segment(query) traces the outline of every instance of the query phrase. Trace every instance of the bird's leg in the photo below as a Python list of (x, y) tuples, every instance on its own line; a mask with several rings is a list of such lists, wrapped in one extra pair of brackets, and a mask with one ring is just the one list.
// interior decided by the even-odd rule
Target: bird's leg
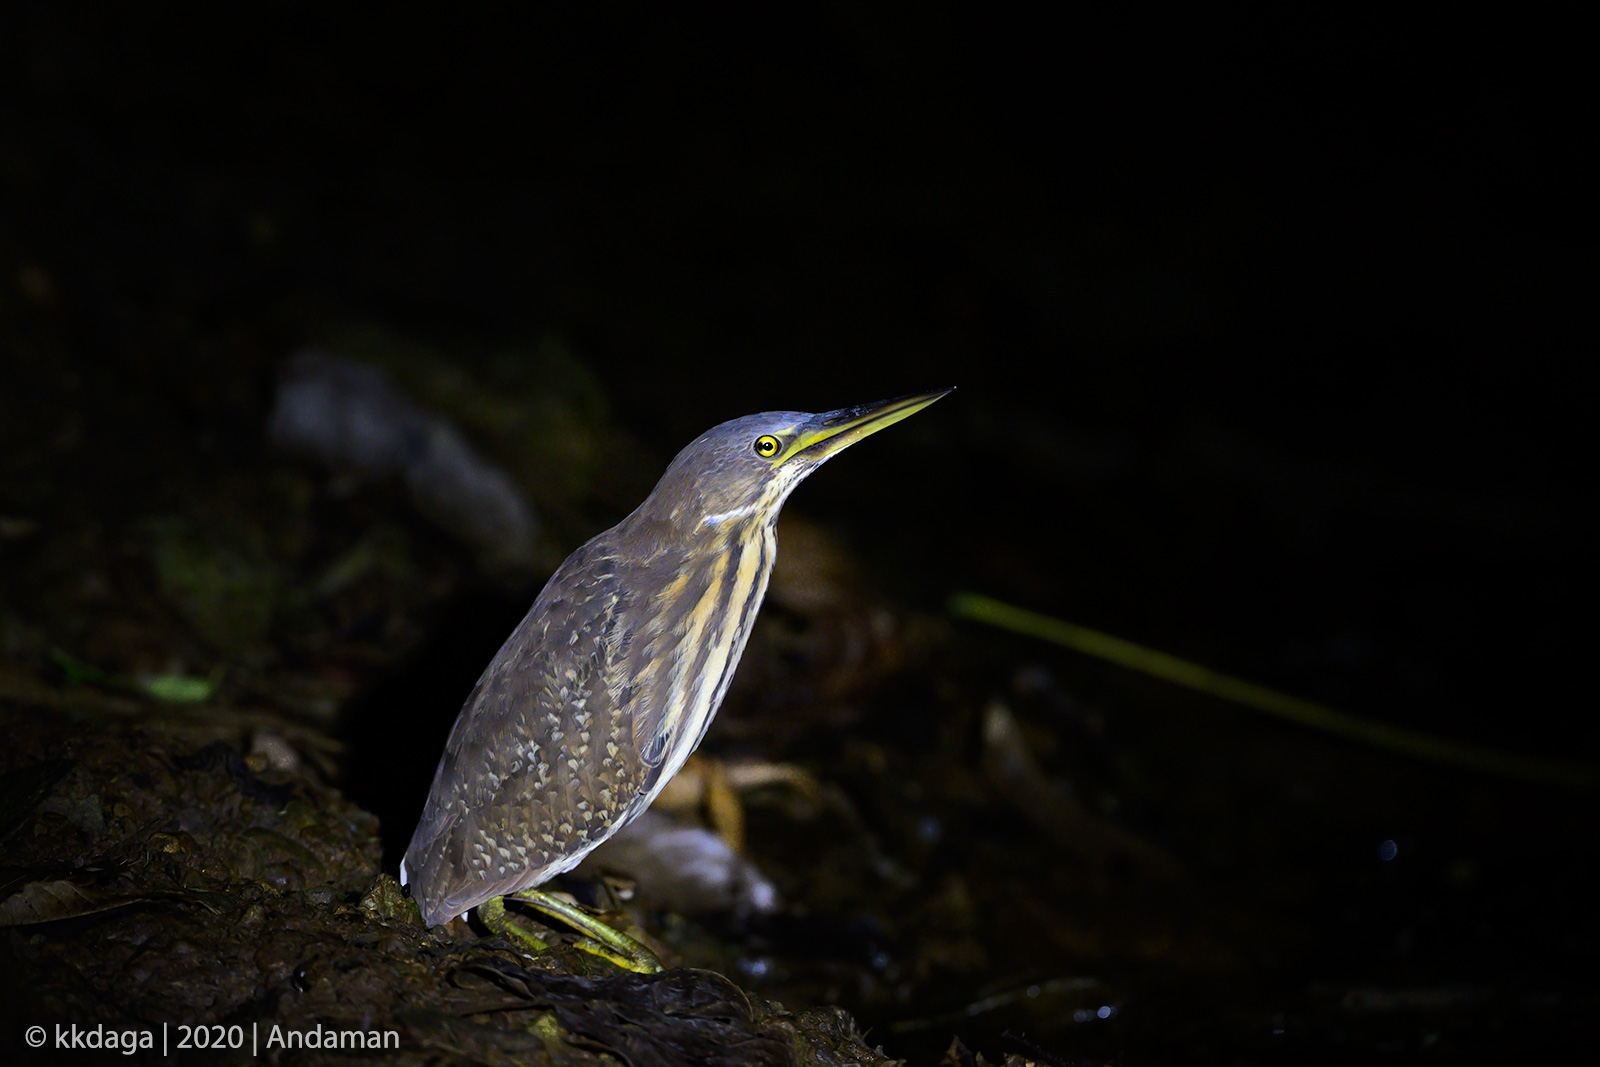
[(508, 915), (504, 903), (505, 897), (494, 897), (480, 904), (476, 909), (478, 917), (489, 930), (504, 937), (531, 953), (540, 953), (548, 950), (549, 946)]
[[(664, 969), (660, 961), (652, 951), (635, 939), (617, 930), (572, 904), (540, 889), (525, 889), (509, 896), (514, 899), (563, 922), (584, 936), (574, 942), (574, 946), (605, 959), (622, 968), (644, 974), (657, 973)], [(503, 898), (497, 898), (493, 903), (500, 905), (503, 916)]]

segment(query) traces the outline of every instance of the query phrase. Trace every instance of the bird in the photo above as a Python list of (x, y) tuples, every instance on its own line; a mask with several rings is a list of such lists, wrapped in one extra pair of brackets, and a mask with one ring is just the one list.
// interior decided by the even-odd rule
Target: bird
[(486, 927), (539, 951), (545, 943), (509, 919), (503, 902), (512, 898), (560, 919), (584, 934), (578, 945), (636, 971), (660, 970), (660, 962), (645, 946), (538, 887), (569, 868), (645, 810), (702, 740), (727, 691), (764, 596), (776, 557), (775, 524), (783, 505), (797, 485), (840, 450), (931, 405), (952, 390), (940, 389), (819, 414), (781, 411), (745, 416), (712, 427), (679, 452), (647, 498), (620, 523), (583, 544), (559, 566), (471, 690), (452, 727), (419, 820), (400, 866), (400, 876), (430, 928), (474, 910)]

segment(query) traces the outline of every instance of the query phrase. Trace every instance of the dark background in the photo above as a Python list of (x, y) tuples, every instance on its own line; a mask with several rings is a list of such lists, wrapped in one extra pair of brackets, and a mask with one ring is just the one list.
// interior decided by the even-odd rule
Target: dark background
[[(1595, 328), (1580, 306), (1595, 290), (1595, 215), (1584, 146), (1584, 73), (1561, 26), (1338, 12), (1225, 10), (1038, 17), (962, 8), (679, 16), (556, 8), (534, 15), (343, 17), (310, 5), (227, 11), (164, 4), (117, 11), (70, 3), (7, 16), (4, 237), (11, 312), (27, 310), (27, 268), (42, 270), (75, 349), (121, 375), (226, 376), (230, 347), (303, 344), (311, 307), (369, 316), (406, 335), (497, 343), (554, 332), (600, 377), (623, 423), (666, 455), (711, 423), (756, 409), (818, 410), (950, 383), (962, 392), (884, 444), (893, 474), (867, 461), (808, 486), (801, 505), (860, 525), (863, 551), (889, 547), (933, 605), (951, 588), (979, 588), (1361, 709), (1554, 752), (1594, 736), (1548, 686), (1580, 650), (1562, 609), (1577, 577), (1575, 519)], [(199, 356), (162, 343), (182, 327), (213, 341)]]
[[(1576, 613), (1587, 560), (1579, 524), (1596, 334), (1592, 80), (1572, 26), (1386, 11), (1249, 8), (1030, 16), (989, 8), (798, 8), (702, 16), (562, 7), (464, 15), (423, 7), (356, 17), (314, 5), (50, 4), (5, 15), (0, 140), (0, 299), (14, 384), (39, 380), (30, 352), (64, 350), (80, 371), (85, 406), (113, 394), (215, 447), (259, 436), (227, 398), (266, 396), (270, 366), (335, 318), (360, 318), (447, 350), (561, 339), (604, 386), (615, 421), (660, 460), (713, 422), (764, 408), (819, 410), (951, 383), (959, 392), (830, 468), (793, 505), (840, 530), (890, 597), (932, 613), (958, 588), (1014, 600), (1374, 718), (1534, 754), (1592, 757), (1592, 700), (1572, 688), (1590, 643)], [(1533, 821), (1494, 843), (1556, 895), (1516, 898), (1559, 917), (1574, 904), (1545, 870), (1574, 844)], [(1524, 810), (1570, 810), (1572, 796), (1533, 788)], [(1093, 680), (1103, 675), (1064, 654), (1051, 662)], [(17, 385), (0, 413), (30, 402)]]

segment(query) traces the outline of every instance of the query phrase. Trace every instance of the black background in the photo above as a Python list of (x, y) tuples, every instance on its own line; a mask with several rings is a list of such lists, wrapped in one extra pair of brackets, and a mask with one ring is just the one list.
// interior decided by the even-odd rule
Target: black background
[(145, 323), (181, 318), (215, 334), (264, 333), (287, 349), (304, 340), (292, 308), (338, 306), (419, 335), (497, 342), (555, 332), (591, 364), (629, 427), (667, 453), (711, 423), (756, 409), (818, 410), (950, 383), (962, 391), (887, 445), (894, 473), (830, 470), (800, 505), (855, 520), (863, 549), (889, 543), (936, 605), (947, 588), (981, 588), (1361, 709), (1554, 752), (1593, 735), (1549, 683), (1583, 653), (1565, 611), (1578, 577), (1579, 454), (1589, 398), (1595, 219), (1584, 160), (1584, 76), (1569, 26), (1396, 12), (1233, 9), (1026, 16), (1000, 9), (793, 9), (693, 15), (569, 7), (445, 16), (425, 8), (356, 15), (310, 6), (65, 5), (7, 16), (4, 251), (14, 274), (31, 263), (50, 271), (82, 349), (159, 373), (173, 360)]

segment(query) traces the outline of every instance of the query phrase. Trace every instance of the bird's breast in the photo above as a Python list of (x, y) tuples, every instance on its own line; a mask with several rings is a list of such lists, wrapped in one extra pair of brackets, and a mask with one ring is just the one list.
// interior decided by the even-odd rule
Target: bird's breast
[(657, 682), (654, 699), (635, 723), (637, 749), (657, 768), (650, 778), (648, 797), (653, 797), (700, 743), (728, 688), (770, 578), (776, 549), (772, 526), (767, 522), (728, 524), (717, 530), (714, 545), (690, 556), (699, 563), (690, 564), (665, 584), (659, 617), (663, 629), (655, 637)]

